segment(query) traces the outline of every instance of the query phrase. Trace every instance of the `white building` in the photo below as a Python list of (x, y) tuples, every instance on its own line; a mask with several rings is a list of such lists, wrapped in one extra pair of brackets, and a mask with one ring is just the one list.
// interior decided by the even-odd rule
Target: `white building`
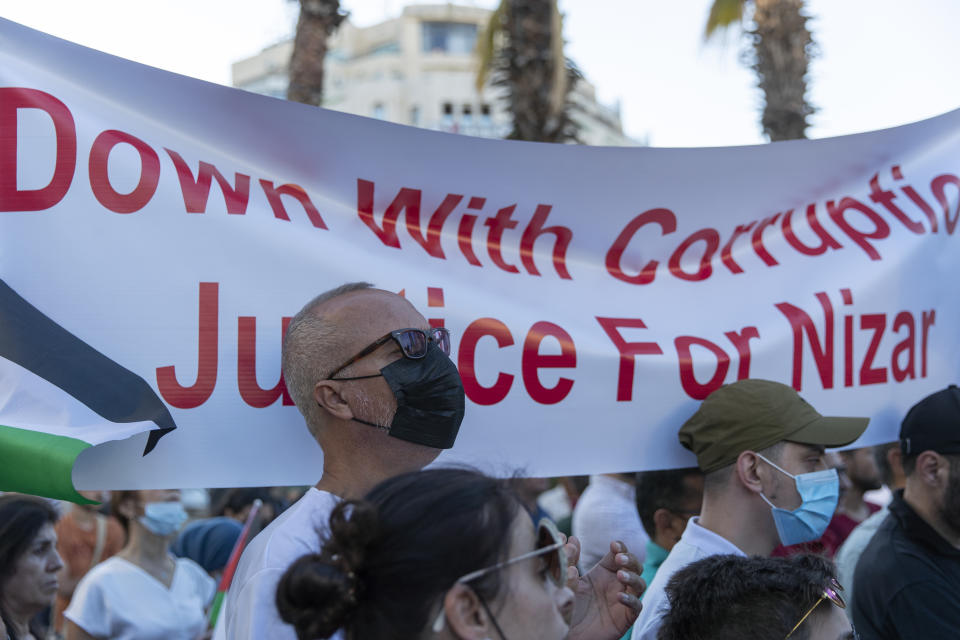
[[(487, 87), (479, 93), (475, 86), (477, 63), (475, 48), (477, 38), (489, 20), (491, 12), (480, 8), (447, 4), (443, 5), (413, 5), (405, 8), (401, 16), (370, 27), (358, 28), (346, 20), (331, 39), (326, 64), (324, 106), (336, 110), (431, 129), (500, 139), (509, 133), (511, 125), (504, 101), (497, 99), (497, 90)], [(286, 96), (288, 64), (293, 45), (291, 40), (268, 47), (257, 55), (234, 63), (232, 67), (233, 84), (238, 88), (282, 98)], [(604, 106), (596, 100), (594, 87), (585, 80), (575, 86), (573, 100), (579, 107), (572, 116), (580, 126), (579, 136), (583, 144), (621, 146), (639, 144), (623, 134), (618, 107)]]

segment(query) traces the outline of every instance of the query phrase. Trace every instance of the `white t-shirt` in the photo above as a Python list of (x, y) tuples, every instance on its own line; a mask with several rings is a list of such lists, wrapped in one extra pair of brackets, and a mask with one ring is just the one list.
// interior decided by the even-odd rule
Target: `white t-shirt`
[(691, 563), (713, 555), (728, 554), (747, 556), (738, 547), (721, 536), (699, 525), (699, 517), (694, 517), (689, 520), (681, 538), (675, 545), (658, 570), (653, 580), (643, 595), (641, 613), (633, 629), (631, 640), (655, 640), (659, 631), (662, 619), (669, 607), (669, 601), (665, 592), (665, 587), (674, 573)]
[(196, 640), (206, 629), (205, 609), (211, 601), (216, 589), (215, 581), (196, 563), (186, 558), (177, 558), (172, 582), (169, 588), (138, 566), (122, 558), (114, 556), (91, 569), (80, 582), (64, 615), (93, 637), (115, 640)]
[(600, 561), (610, 550), (610, 543), (616, 540), (622, 541), (630, 552), (636, 556), (642, 566), (646, 553), (646, 544), (649, 538), (642, 526), (635, 502), (635, 485), (631, 482), (603, 475), (594, 475), (574, 507), (572, 519), (572, 532), (581, 542), (580, 568), (584, 574)]
[[(337, 496), (311, 488), (301, 499), (283, 513), (249, 543), (242, 556), (230, 588), (226, 611), (226, 637), (232, 640), (297, 640), (294, 628), (281, 620), (275, 602), (277, 585), (285, 570), (303, 555), (317, 553), (328, 530), (330, 513), (340, 500)], [(333, 639), (342, 640), (342, 634), (338, 632)]]
[[(844, 598), (848, 603), (853, 601), (855, 571), (861, 555), (882, 523), (889, 514), (889, 508), (885, 505), (883, 508), (870, 516), (856, 527), (851, 532), (835, 554), (834, 560), (837, 570), (837, 579), (844, 588)], [(845, 612), (852, 622), (852, 607), (846, 607)]]

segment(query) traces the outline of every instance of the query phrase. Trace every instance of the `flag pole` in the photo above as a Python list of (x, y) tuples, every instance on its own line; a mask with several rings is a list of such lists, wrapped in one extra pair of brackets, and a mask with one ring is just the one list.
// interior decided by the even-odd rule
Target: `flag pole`
[(256, 499), (253, 503), (243, 528), (234, 546), (222, 576), (210, 610), (208, 629), (214, 628), (218, 619), (226, 593), (230, 586), (238, 564), (240, 556), (244, 548), (251, 529), (262, 505), (262, 499)]

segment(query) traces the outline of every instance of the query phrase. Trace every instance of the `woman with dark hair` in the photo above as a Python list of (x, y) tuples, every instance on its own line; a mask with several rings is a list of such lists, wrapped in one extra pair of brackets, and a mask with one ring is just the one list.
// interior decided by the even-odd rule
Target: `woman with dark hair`
[(57, 574), (64, 566), (56, 549), (56, 534), (54, 527), (59, 515), (50, 502), (41, 498), (17, 494), (0, 495), (0, 618), (5, 632), (2, 637), (11, 640), (42, 640), (44, 632), (35, 622), (36, 615), (51, 605), (58, 589)]
[(846, 606), (842, 589), (835, 577), (835, 568), (830, 560), (818, 555), (800, 554), (784, 558), (746, 557), (731, 555), (714, 555), (690, 564), (675, 573), (666, 588), (670, 608), (659, 631), (658, 640), (786, 640), (852, 640), (856, 637), (843, 610)]
[[(561, 640), (567, 637), (575, 606), (568, 580), (576, 581), (576, 570), (568, 565), (564, 540), (550, 521), (544, 521), (535, 529), (508, 482), (463, 469), (435, 469), (401, 475), (379, 484), (362, 500), (342, 502), (332, 511), (329, 533), (321, 553), (302, 557), (288, 569), (278, 585), (277, 604), (281, 617), (295, 627), (300, 640), (334, 637), (340, 629), (347, 640), (405, 640), (436, 639)], [(622, 618), (609, 633), (592, 636), (591, 640), (617, 639), (636, 617), (636, 589), (617, 586), (623, 610), (613, 614)], [(618, 561), (629, 564), (623, 553)]]
[(198, 564), (186, 558), (175, 558), (169, 550), (172, 539), (186, 521), (187, 515), (177, 490), (113, 491), (112, 511), (127, 531), (127, 543), (120, 552), (93, 568), (78, 584), (70, 605), (65, 612), (67, 640), (113, 639), (118, 640), (194, 640), (204, 634), (206, 627), (205, 609), (211, 600), (215, 589), (214, 581)]

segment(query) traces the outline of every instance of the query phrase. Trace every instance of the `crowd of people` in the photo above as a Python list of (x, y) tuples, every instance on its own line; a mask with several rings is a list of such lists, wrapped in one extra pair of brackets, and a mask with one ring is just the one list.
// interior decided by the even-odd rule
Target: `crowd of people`
[[(449, 333), (430, 325), (405, 298), (355, 282), (317, 296), (292, 319), (284, 339), (282, 365), (288, 389), (324, 456), (318, 482), (290, 504), (265, 490), (232, 490), (213, 497), (210, 517), (192, 519), (178, 491), (114, 491), (103, 505), (57, 506), (42, 498), (13, 494), (0, 495), (0, 640), (148, 639), (524, 640), (850, 639), (881, 640), (960, 637), (960, 389), (953, 385), (921, 399), (903, 418), (898, 442), (852, 449), (868, 425), (866, 417), (824, 417), (789, 386), (766, 380), (744, 379), (715, 390), (678, 429), (679, 442), (697, 459), (694, 468), (562, 479), (492, 478), (474, 469), (430, 467), (442, 449), (453, 447), (465, 411), (464, 390), (450, 355)], [(253, 505), (265, 504), (258, 529), (241, 556), (222, 607), (211, 604), (234, 547), (244, 544), (244, 524)]]

